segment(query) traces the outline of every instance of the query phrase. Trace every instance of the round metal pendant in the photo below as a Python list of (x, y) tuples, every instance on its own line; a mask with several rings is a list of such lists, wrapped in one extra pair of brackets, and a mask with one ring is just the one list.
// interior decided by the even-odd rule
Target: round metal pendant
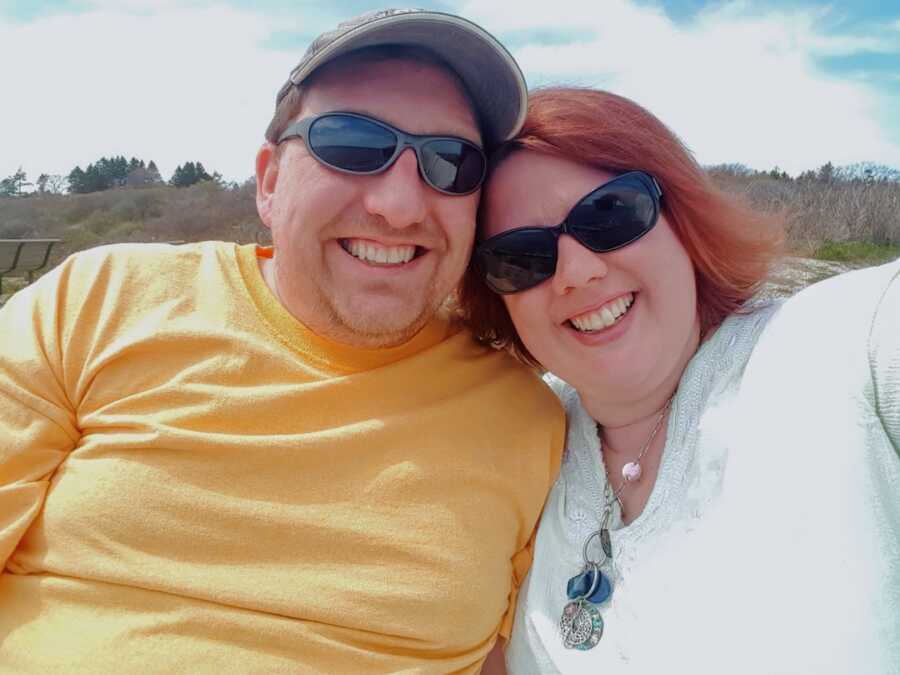
[(589, 650), (596, 646), (599, 642), (603, 632), (603, 621), (598, 609), (592, 604), (581, 599), (568, 603), (564, 608), (560, 622), (560, 631), (564, 646), (568, 649)]

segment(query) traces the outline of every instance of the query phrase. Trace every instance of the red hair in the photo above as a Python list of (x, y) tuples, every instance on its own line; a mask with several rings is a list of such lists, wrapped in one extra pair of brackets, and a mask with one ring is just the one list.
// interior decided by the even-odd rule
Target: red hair
[[(654, 175), (663, 190), (661, 206), (665, 216), (693, 263), (697, 288), (697, 303), (702, 337), (708, 334), (729, 315), (737, 311), (759, 290), (781, 248), (784, 224), (780, 216), (760, 213), (717, 188), (677, 136), (652, 114), (631, 100), (601, 90), (551, 87), (530, 93), (527, 120), (518, 136), (500, 147), (491, 160), (494, 168), (513, 152), (525, 150), (559, 156), (616, 174), (638, 169)], [(463, 317), (478, 341), (510, 349), (527, 363), (537, 364), (517, 334), (502, 299), (487, 288), (471, 261), (458, 296)]]

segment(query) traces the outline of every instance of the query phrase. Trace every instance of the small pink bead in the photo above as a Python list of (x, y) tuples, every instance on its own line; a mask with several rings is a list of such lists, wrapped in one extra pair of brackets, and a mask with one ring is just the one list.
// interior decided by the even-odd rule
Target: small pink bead
[(640, 464), (636, 462), (629, 462), (624, 465), (622, 469), (622, 477), (628, 482), (634, 482), (640, 479), (642, 472)]

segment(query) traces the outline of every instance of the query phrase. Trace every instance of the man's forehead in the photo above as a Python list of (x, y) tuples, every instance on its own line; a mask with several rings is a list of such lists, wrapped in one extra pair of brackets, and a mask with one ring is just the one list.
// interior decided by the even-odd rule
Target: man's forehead
[(477, 142), (482, 141), (475, 110), (460, 80), (448, 69), (435, 64), (404, 59), (382, 59), (366, 63), (335, 63), (323, 68), (305, 88), (300, 117), (335, 110), (368, 114), (383, 120), (411, 133), (436, 133), (458, 135)]

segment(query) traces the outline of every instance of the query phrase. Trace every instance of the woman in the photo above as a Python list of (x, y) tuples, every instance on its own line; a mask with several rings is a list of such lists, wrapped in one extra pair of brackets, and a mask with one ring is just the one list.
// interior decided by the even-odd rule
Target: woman
[(524, 131), (500, 151), (484, 199), (479, 243), (462, 295), (463, 309), (476, 335), (547, 369), (569, 415), (567, 450), (560, 476), (548, 499), (535, 544), (533, 567), (523, 587), (506, 660), (511, 673), (900, 673), (900, 263), (855, 272), (815, 285), (782, 304), (752, 301), (778, 250), (779, 224), (746, 209), (717, 190), (675, 136), (656, 118), (629, 100), (599, 91), (550, 88), (533, 94)]

